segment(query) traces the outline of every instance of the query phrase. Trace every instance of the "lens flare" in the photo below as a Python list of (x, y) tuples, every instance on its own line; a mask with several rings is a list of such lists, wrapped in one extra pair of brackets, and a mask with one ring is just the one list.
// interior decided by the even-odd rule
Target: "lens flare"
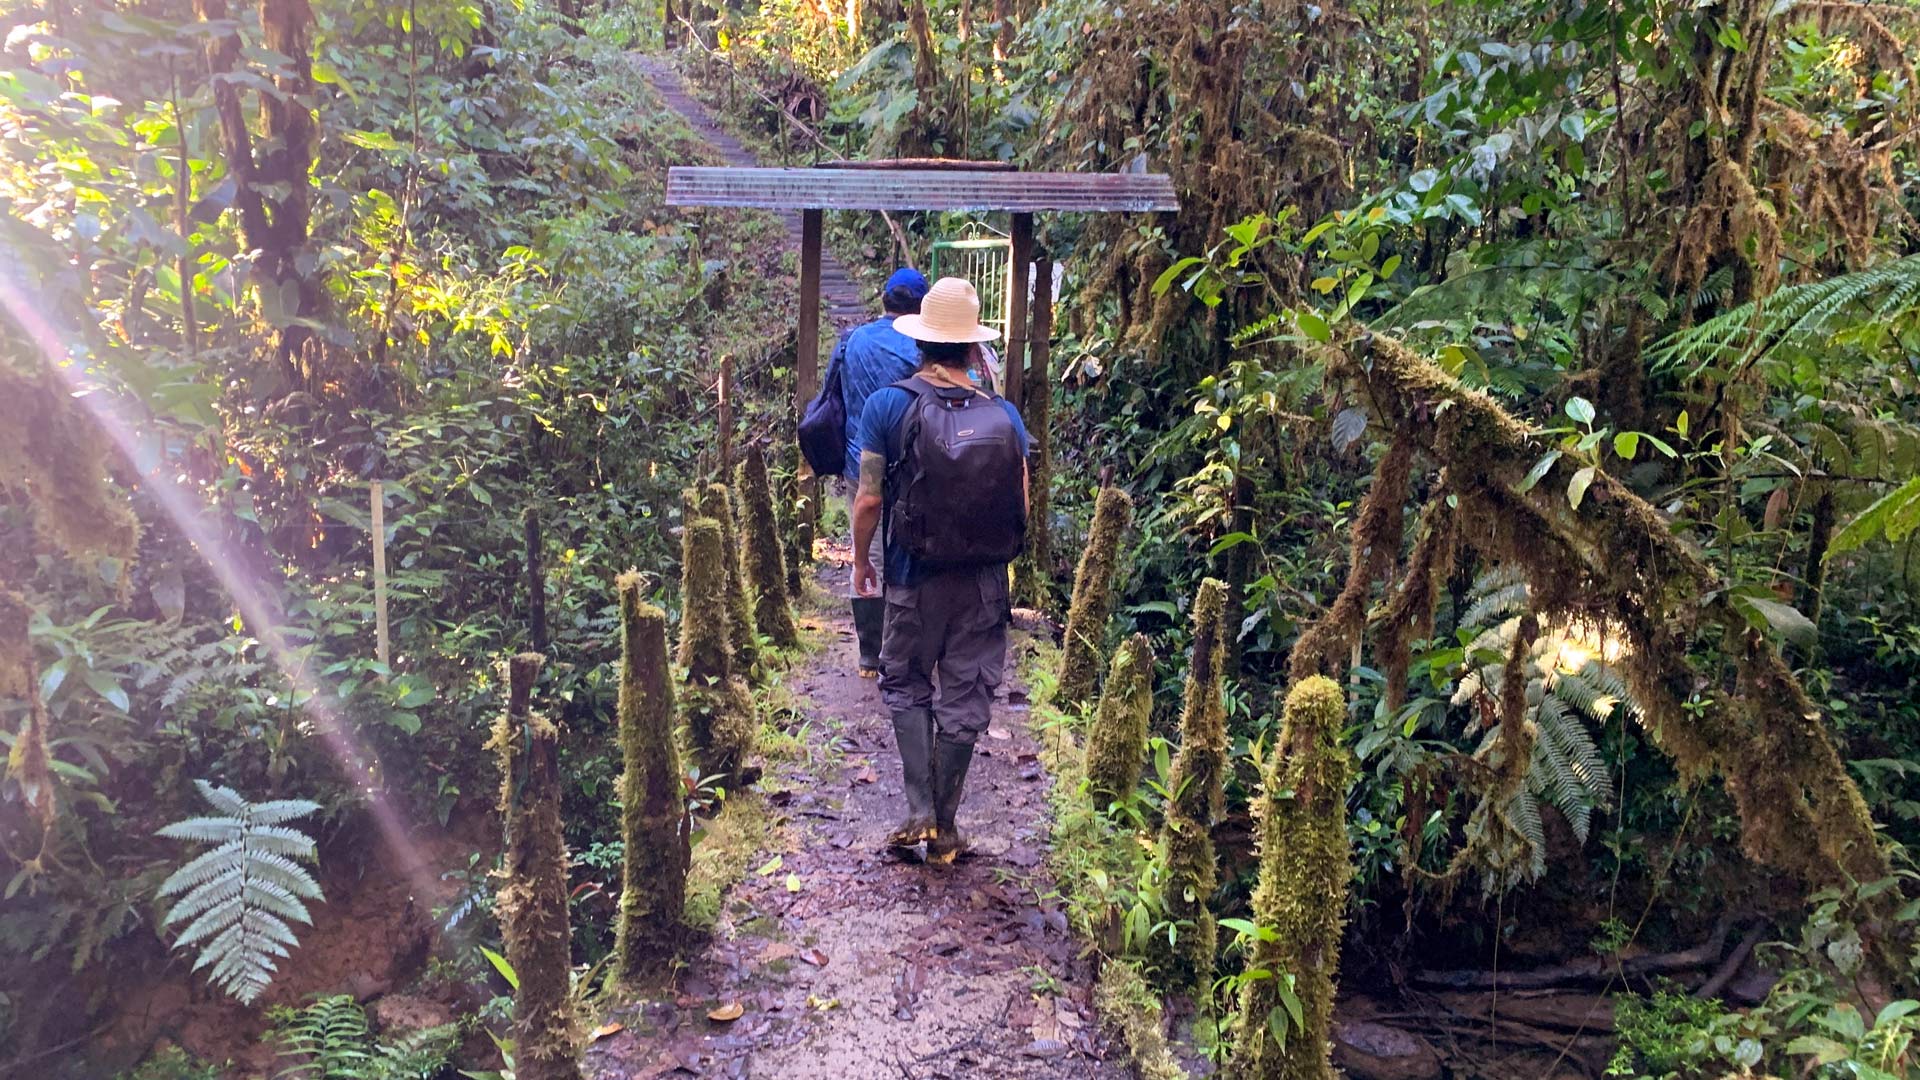
[[(293, 700), (303, 702), (314, 727), (345, 777), (360, 791), (391, 858), (407, 877), (418, 899), (436, 896), (435, 879), (396, 810), (374, 781), (377, 758), (362, 745), (330, 703), (337, 699), (287, 643), (265, 590), (245, 573), (245, 562), (230, 549), (209, 519), (204, 502), (160, 466), (141, 478), (144, 491), (191, 544), (227, 594), (275, 667), (294, 689)], [(137, 432), (144, 425), (105, 393), (87, 383), (74, 367), (58, 330), (39, 314), (46, 307), (33, 301), (23, 284), (0, 274), (0, 304), (27, 335), (55, 373), (128, 462), (140, 460)]]

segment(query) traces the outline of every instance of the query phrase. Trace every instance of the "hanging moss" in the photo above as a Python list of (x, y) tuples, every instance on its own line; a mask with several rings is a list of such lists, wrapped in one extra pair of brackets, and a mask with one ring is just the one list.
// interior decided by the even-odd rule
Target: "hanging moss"
[(798, 485), (796, 481), (794, 453), (790, 451), (783, 456), (783, 467), (775, 473), (774, 490), (776, 527), (781, 541), (788, 596), (794, 603), (804, 599), (804, 585), (803, 568), (811, 561), (810, 541), (803, 550), (801, 523), (798, 504)]
[[(1318, 675), (1295, 685), (1285, 701), (1280, 739), (1271, 756), (1253, 810), (1258, 828), (1259, 876), (1252, 902), (1255, 925), (1273, 932), (1272, 940), (1256, 941), (1247, 961), (1250, 968), (1272, 971), (1277, 978), (1252, 981), (1244, 985), (1230, 1076), (1242, 1080), (1333, 1080), (1329, 1038), (1348, 888), (1352, 875), (1345, 805), (1346, 791), (1355, 770), (1351, 753), (1338, 741), (1346, 715), (1340, 686)], [(1285, 1010), (1278, 992), (1280, 981), (1290, 975), (1301, 1010), (1300, 1027), (1290, 1030), (1283, 1046), (1273, 1036), (1268, 1017), (1277, 1009)]]
[(1191, 923), (1181, 929), (1168, 960), (1167, 972), (1173, 984), (1205, 989), (1212, 980), (1217, 924), (1207, 905), (1217, 886), (1217, 865), (1210, 827), (1224, 815), (1224, 779), (1227, 749), (1223, 692), (1225, 586), (1211, 577), (1202, 582), (1193, 604), (1192, 623), (1193, 648), (1186, 682), (1180, 746), (1171, 767), (1170, 784), (1174, 795), (1168, 802), (1160, 840), (1164, 909), (1170, 918)]
[(1336, 599), (1326, 612), (1299, 636), (1289, 659), (1291, 680), (1298, 682), (1311, 676), (1343, 668), (1364, 627), (1371, 583), (1382, 578), (1397, 557), (1404, 529), (1404, 511), (1413, 451), (1412, 434), (1399, 430), (1379, 462), (1371, 486), (1361, 504), (1353, 526), (1348, 577)]
[(1131, 796), (1139, 784), (1144, 767), (1152, 708), (1153, 652), (1145, 634), (1133, 634), (1115, 652), (1087, 740), (1086, 771), (1090, 794), (1098, 810)]
[(737, 469), (736, 485), (740, 506), (739, 528), (743, 538), (746, 577), (752, 593), (754, 626), (777, 648), (793, 648), (800, 640), (788, 596), (787, 575), (774, 509), (773, 495), (764, 456), (758, 444), (750, 445)]
[(24, 599), (12, 591), (0, 587), (0, 697), (23, 698), (35, 680), (31, 671), (33, 657), (28, 631), (32, 608)]
[(1132, 520), (1133, 500), (1122, 490), (1110, 487), (1100, 490), (1086, 543), (1077, 569), (1063, 646), (1060, 672), (1053, 704), (1066, 711), (1081, 708), (1094, 694), (1100, 658), (1113, 608), (1120, 544)]
[(735, 674), (728, 639), (726, 554), (721, 526), (710, 518), (697, 518), (687, 523), (683, 543), (683, 606), (678, 654), (687, 673), (681, 701), (701, 773), (733, 779), (738, 776), (752, 747), (755, 728), (752, 700), (743, 679)]
[(509, 707), (496, 721), (488, 746), (497, 753), (502, 776), (502, 810), (506, 823), (504, 878), (494, 901), (507, 956), (519, 979), (514, 998), (515, 1074), (523, 1080), (579, 1080), (572, 1029), (570, 932), (568, 918), (567, 856), (560, 817), (561, 786), (557, 760), (559, 730), (553, 722), (530, 711), (531, 690), (546, 659), (538, 653), (521, 653), (508, 662)]
[(621, 979), (658, 981), (668, 976), (679, 939), (691, 850), (681, 771), (675, 740), (675, 707), (666, 646), (666, 614), (641, 600), (641, 577), (631, 570), (617, 579), (623, 634), (622, 662), (618, 714), (624, 766), (621, 788), (624, 854), (623, 887), (616, 930), (615, 971)]
[(714, 520), (719, 527), (722, 539), (721, 559), (726, 576), (725, 608), (728, 619), (728, 637), (736, 674), (751, 676), (758, 661), (757, 630), (753, 618), (753, 604), (746, 578), (732, 504), (732, 495), (727, 485), (715, 482), (701, 489), (699, 496), (700, 515)]
[[(1469, 389), (1389, 337), (1372, 336), (1333, 356), (1332, 375), (1362, 385), (1385, 425), (1413, 435), (1446, 472), (1457, 499), (1460, 539), (1485, 556), (1523, 569), (1538, 617), (1585, 617), (1612, 627), (1627, 642), (1621, 665), (1649, 731), (1686, 777), (1721, 774), (1741, 816), (1743, 848), (1751, 858), (1795, 875), (1810, 889), (1882, 880), (1891, 873), (1868, 809), (1811, 703), (1772, 643), (1751, 626), (1717, 571), (1671, 529), (1655, 509), (1608, 473), (1596, 473), (1580, 508), (1570, 507), (1563, 493), (1577, 463), (1557, 462), (1534, 484), (1525, 480), (1543, 451), (1528, 429), (1483, 393)], [(1901, 965), (1896, 889), (1867, 901), (1873, 928), (1869, 955), (1883, 971)], [(1703, 634), (1728, 642), (1733, 679), (1700, 686), (1686, 661), (1692, 642)], [(1681, 704), (1698, 693), (1708, 707), (1689, 711)]]
[(140, 535), (137, 518), (109, 481), (106, 448), (96, 427), (69, 395), (60, 389), (49, 372), (22, 373), (0, 361), (0, 488), (31, 503), (37, 533), (46, 543), (70, 555), (96, 555), (131, 558)]
[(1454, 542), (1454, 515), (1446, 500), (1444, 482), (1438, 495), (1423, 508), (1417, 539), (1399, 584), (1378, 624), (1375, 643), (1376, 666), (1386, 674), (1384, 704), (1389, 713), (1397, 714), (1405, 703), (1412, 641), (1432, 636), (1434, 606), (1443, 577), (1451, 572), (1456, 558)]

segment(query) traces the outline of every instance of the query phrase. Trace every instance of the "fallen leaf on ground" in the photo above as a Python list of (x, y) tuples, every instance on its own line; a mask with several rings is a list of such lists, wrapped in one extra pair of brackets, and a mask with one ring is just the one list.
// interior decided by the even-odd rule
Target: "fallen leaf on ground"
[(729, 1022), (739, 1019), (744, 1013), (743, 1007), (738, 1001), (725, 1004), (710, 1010), (707, 1015), (709, 1020), (720, 1022)]
[(840, 1001), (836, 998), (821, 998), (815, 995), (808, 995), (807, 1002), (808, 1007), (820, 1011), (827, 1011), (840, 1007)]
[(991, 738), (998, 740), (1007, 740), (1012, 738), (1011, 733), (1003, 729), (995, 728), (990, 728), (988, 733)]
[(853, 782), (860, 784), (873, 784), (877, 782), (878, 777), (874, 769), (870, 768), (864, 768), (854, 775)]
[(802, 960), (816, 967), (824, 967), (829, 963), (829, 957), (819, 949), (811, 949), (799, 954)]
[(791, 958), (797, 955), (797, 951), (793, 945), (785, 942), (771, 942), (758, 954), (758, 961), (763, 964), (771, 963)]
[(802, 882), (798, 875), (794, 873), (788, 873), (785, 880), (785, 886), (788, 892), (796, 893), (802, 890)]
[(754, 871), (757, 876), (768, 876), (780, 869), (783, 864), (783, 856), (776, 855)]
[(592, 1041), (597, 1041), (624, 1030), (624, 1025), (618, 1022), (610, 1022), (595, 1029), (591, 1037)]

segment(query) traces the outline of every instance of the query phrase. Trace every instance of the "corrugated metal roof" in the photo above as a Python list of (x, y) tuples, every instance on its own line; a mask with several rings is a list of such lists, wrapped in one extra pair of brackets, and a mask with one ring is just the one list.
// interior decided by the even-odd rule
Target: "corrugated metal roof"
[(667, 203), (673, 206), (724, 206), (781, 209), (1014, 211), (1166, 211), (1179, 209), (1170, 178), (1162, 174), (1126, 173), (996, 172), (943, 169), (896, 169), (880, 170), (792, 168), (673, 167), (668, 170)]

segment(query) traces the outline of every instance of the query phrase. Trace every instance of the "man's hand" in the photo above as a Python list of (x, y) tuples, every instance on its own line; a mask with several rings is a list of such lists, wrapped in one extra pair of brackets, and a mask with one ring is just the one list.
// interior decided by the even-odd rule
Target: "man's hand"
[(863, 450), (860, 459), (859, 486), (853, 503), (854, 561), (854, 591), (857, 596), (868, 597), (879, 595), (881, 588), (879, 578), (871, 558), (874, 537), (883, 509), (884, 456), (876, 452)]
[(863, 552), (856, 555), (854, 561), (854, 588), (856, 595), (863, 597), (872, 597), (880, 594), (880, 583), (877, 571), (870, 558)]

